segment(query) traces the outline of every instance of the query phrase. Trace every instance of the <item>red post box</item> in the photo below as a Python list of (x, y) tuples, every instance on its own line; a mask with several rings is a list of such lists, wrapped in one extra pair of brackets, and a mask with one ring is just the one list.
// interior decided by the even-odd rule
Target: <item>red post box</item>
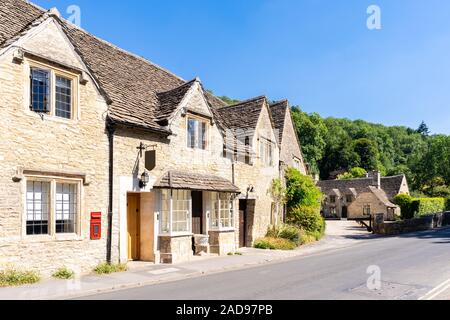
[(91, 240), (100, 240), (101, 238), (101, 216), (102, 216), (101, 212), (95, 212), (91, 213), (91, 223), (90, 232)]

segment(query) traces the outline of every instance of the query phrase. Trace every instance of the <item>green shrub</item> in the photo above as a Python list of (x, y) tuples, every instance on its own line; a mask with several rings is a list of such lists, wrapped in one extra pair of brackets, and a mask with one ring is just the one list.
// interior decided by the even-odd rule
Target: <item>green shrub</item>
[(305, 206), (317, 208), (320, 208), (323, 195), (320, 190), (316, 185), (313, 179), (310, 177), (302, 174), (297, 170), (293, 168), (289, 168), (286, 172), (286, 196), (287, 204), (288, 208), (293, 208), (299, 206)]
[(266, 237), (255, 241), (254, 247), (260, 249), (281, 250), (294, 250), (298, 246), (293, 242), (287, 239), (279, 238)]
[(415, 209), (413, 207), (413, 199), (410, 195), (406, 194), (400, 194), (395, 197), (394, 198), (394, 203), (400, 207), (401, 209), (401, 216), (402, 220), (405, 220), (412, 219), (414, 216)]
[(7, 269), (9, 270), (0, 271), (0, 287), (17, 286), (36, 283), (40, 281), (40, 276), (36, 272), (28, 271), (19, 271), (12, 269)]
[(58, 269), (52, 276), (57, 279), (67, 280), (69, 279), (73, 279), (75, 275), (74, 271), (71, 270), (65, 267)]
[(273, 238), (280, 238), (289, 240), (293, 242), (298, 245), (300, 245), (301, 239), (301, 230), (297, 227), (293, 225), (283, 224), (279, 225), (270, 227), (267, 233), (266, 237)]
[(445, 209), (446, 211), (450, 211), (450, 197), (446, 199), (446, 205)]
[(418, 217), (431, 214), (438, 213), (445, 211), (446, 205), (446, 200), (443, 198), (421, 198), (417, 199), (414, 199), (413, 204), (415, 215), (417, 217)]
[(401, 207), (401, 216), (403, 220), (412, 219), (412, 218), (445, 211), (449, 203), (443, 198), (414, 198), (408, 195), (404, 194), (399, 194), (394, 199), (394, 203)]
[(100, 274), (109, 274), (118, 272), (122, 272), (127, 270), (126, 264), (111, 264), (104, 262), (106, 263), (102, 263), (95, 268), (94, 271), (95, 273)]
[(319, 208), (312, 207), (308, 206), (299, 206), (290, 210), (288, 214), (288, 221), (292, 224), (300, 228), (308, 233), (312, 233), (317, 232), (323, 234), (325, 230), (325, 221), (321, 215)]

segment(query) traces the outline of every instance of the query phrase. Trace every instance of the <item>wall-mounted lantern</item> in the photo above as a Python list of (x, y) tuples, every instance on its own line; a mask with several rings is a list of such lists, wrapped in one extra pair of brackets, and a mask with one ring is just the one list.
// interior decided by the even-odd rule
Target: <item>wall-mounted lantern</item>
[(139, 183), (139, 185), (141, 189), (146, 187), (148, 184), (150, 180), (149, 174), (146, 172), (148, 171), (144, 171), (141, 176)]

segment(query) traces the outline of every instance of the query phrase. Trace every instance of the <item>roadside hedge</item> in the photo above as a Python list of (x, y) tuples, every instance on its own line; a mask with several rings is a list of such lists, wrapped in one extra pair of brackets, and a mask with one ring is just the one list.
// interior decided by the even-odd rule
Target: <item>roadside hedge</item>
[(403, 220), (413, 219), (413, 218), (431, 214), (443, 212), (449, 209), (450, 201), (444, 198), (412, 198), (411, 196), (404, 194), (399, 194), (394, 199), (394, 203), (401, 207), (401, 215)]
[(413, 203), (413, 207), (416, 209), (415, 212), (415, 216), (418, 217), (425, 215), (436, 213), (444, 212), (446, 208), (446, 200), (443, 198), (417, 198), (419, 199), (414, 199)]

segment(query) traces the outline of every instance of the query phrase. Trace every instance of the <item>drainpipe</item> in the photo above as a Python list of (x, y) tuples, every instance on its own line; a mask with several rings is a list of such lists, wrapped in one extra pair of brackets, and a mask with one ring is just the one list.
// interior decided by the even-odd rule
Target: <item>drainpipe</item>
[(108, 219), (107, 242), (107, 250), (106, 261), (111, 264), (112, 260), (112, 245), (113, 211), (113, 193), (114, 171), (114, 136), (116, 128), (110, 119), (107, 123), (107, 127), (109, 146), (109, 193), (108, 198), (109, 202), (108, 207)]

